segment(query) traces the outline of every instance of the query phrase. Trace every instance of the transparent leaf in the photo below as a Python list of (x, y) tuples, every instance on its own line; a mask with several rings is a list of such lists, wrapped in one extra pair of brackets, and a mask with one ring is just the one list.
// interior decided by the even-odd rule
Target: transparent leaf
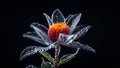
[(62, 13), (59, 9), (56, 9), (53, 13), (52, 15), (52, 19), (54, 23), (61, 22), (65, 22), (65, 19)]
[(73, 42), (69, 44), (62, 44), (65, 46), (74, 48), (78, 48), (83, 49), (94, 52), (95, 53), (97, 52), (91, 47), (87, 45), (82, 44), (78, 42)]
[(42, 60), (41, 68), (53, 68), (53, 65), (49, 62), (45, 62), (43, 58), (42, 57), (43, 62)]
[(70, 18), (69, 22), (68, 20), (68, 24), (70, 27), (70, 32), (72, 33), (76, 27), (79, 22), (81, 17), (81, 13), (77, 14), (76, 14), (71, 17), (73, 18)]
[(46, 13), (43, 13), (43, 14), (46, 18), (48, 22), (49, 28), (53, 23), (53, 22), (50, 18)]
[(73, 16), (74, 15), (68, 15), (68, 16), (65, 21), (66, 23), (67, 25), (68, 23)]
[(40, 37), (43, 41), (44, 39), (44, 42), (48, 45), (50, 45), (51, 41), (48, 37), (46, 33), (44, 31), (37, 27), (39, 25), (35, 23), (34, 23), (32, 24), (31, 25), (31, 26)]
[(23, 36), (24, 37), (26, 37), (39, 43), (47, 45), (44, 41), (45, 40), (43, 40), (34, 32), (26, 32), (28, 33), (24, 33)]
[(20, 56), (20, 60), (24, 59), (25, 58), (38, 52), (39, 50), (37, 46), (30, 46), (26, 48), (21, 52)]
[[(74, 39), (77, 39), (85, 35), (87, 32), (91, 27), (92, 26), (88, 26), (84, 27), (76, 33), (76, 38)], [(80, 27), (79, 26), (79, 28), (80, 28)]]
[(33, 65), (30, 65), (26, 66), (26, 68), (37, 68), (37, 67)]
[(64, 63), (68, 62), (74, 58), (77, 54), (79, 50), (79, 48), (77, 48), (77, 51), (73, 54), (69, 54), (63, 55), (60, 59), (59, 65), (66, 64)]
[(43, 56), (53, 64), (54, 64), (54, 58), (52, 58), (50, 54), (47, 52), (41, 52), (39, 51), (42, 56)]
[(24, 59), (25, 58), (38, 52), (38, 51), (43, 52), (47, 51), (48, 50), (52, 48), (46, 47), (40, 47), (34, 46), (30, 46), (28, 47), (27, 47), (21, 52), (20, 56), (20, 60)]

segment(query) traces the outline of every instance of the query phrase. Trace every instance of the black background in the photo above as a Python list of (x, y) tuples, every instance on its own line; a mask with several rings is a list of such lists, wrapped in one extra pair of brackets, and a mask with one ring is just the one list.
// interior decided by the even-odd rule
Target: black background
[[(31, 64), (32, 64), (39, 67), (41, 63), (41, 61), (40, 54), (36, 54), (25, 59), (21, 61), (19, 61), (19, 57), (20, 53), (25, 47), (34, 45), (37, 46), (42, 45), (33, 41), (22, 37), (22, 34), (29, 31), (31, 31), (33, 30), (29, 27), (32, 22), (37, 22), (39, 23), (47, 26), (47, 22), (45, 18), (45, 17), (41, 14), (46, 13), (51, 16), (52, 12), (56, 9), (59, 8), (65, 16), (66, 17), (70, 14), (82, 13), (82, 17), (80, 22), (79, 25), (82, 24), (87, 24), (93, 26), (84, 37), (78, 40), (77, 41), (87, 44), (94, 48), (96, 51), (96, 53), (94, 53), (84, 50), (80, 50), (79, 53), (74, 59), (67, 63), (59, 67), (62, 68), (74, 68), (72, 67), (79, 68), (86, 68), (90, 67), (95, 68), (111, 67), (111, 66), (116, 68), (117, 67), (120, 65), (120, 63), (118, 59), (119, 55), (118, 56), (119, 53), (117, 49), (120, 49), (114, 46), (116, 45), (111, 42), (114, 41), (114, 40), (108, 32), (113, 30), (109, 29), (113, 22), (112, 19), (113, 10), (112, 1), (108, 1), (96, 0), (97, 1), (89, 0), (64, 0), (66, 1), (58, 0), (53, 0), (45, 1), (47, 0), (41, 1), (42, 0), (36, 1), (23, 1), (19, 0), (21, 1), (9, 1), (1, 2), (2, 5), (3, 3), (1, 10), (2, 10), (1, 15), (2, 19), (1, 17), (2, 22), (1, 25), (3, 28), (3, 32), (2, 32), (4, 36), (2, 37), (4, 41), (2, 47), (1, 47), (2, 63), (4, 67), (3, 68), (9, 67), (14, 68), (25, 68), (26, 65)], [(74, 49), (63, 47), (62, 51), (62, 55), (64, 53), (70, 53), (74, 51)]]

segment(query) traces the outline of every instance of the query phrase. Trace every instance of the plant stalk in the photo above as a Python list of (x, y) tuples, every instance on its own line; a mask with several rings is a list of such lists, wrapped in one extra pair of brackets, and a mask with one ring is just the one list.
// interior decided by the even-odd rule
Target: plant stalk
[(58, 64), (59, 62), (59, 55), (60, 49), (60, 45), (58, 45), (55, 49), (55, 63), (54, 68), (59, 68)]

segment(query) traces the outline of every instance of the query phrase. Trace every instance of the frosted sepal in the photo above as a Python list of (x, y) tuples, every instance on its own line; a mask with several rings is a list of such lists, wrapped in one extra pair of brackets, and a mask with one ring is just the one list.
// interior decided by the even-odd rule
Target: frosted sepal
[(53, 24), (53, 22), (50, 18), (46, 13), (44, 13), (42, 14), (46, 17), (49, 27)]
[(76, 14), (72, 16), (68, 22), (68, 24), (70, 27), (70, 32), (72, 33), (76, 27), (79, 22), (81, 17), (81, 13), (77, 14)]
[(65, 22), (65, 19), (62, 13), (59, 9), (56, 9), (53, 13), (52, 15), (52, 19), (54, 23), (61, 22)]
[(30, 65), (26, 66), (26, 68), (37, 68), (37, 67), (33, 65)]
[(39, 43), (46, 45), (49, 45), (45, 43), (44, 40), (43, 40), (34, 32), (26, 32), (28, 33), (24, 33), (23, 36), (24, 37), (26, 37)]
[(77, 51), (73, 54), (69, 54), (63, 55), (60, 59), (59, 65), (61, 65), (67, 62), (68, 62), (74, 58), (77, 54), (79, 50), (79, 48), (77, 48)]
[(44, 41), (48, 46), (51, 42), (51, 40), (50, 40), (45, 32), (37, 27), (39, 25), (35, 23), (34, 23), (32, 24), (31, 25), (31, 26), (35, 31), (38, 35), (38, 37), (39, 35), (41, 39), (44, 40)]
[(64, 46), (75, 48), (85, 49), (86, 50), (91, 51), (95, 53), (97, 52), (91, 47), (87, 45), (82, 44), (78, 42), (73, 42), (69, 44), (64, 44)]

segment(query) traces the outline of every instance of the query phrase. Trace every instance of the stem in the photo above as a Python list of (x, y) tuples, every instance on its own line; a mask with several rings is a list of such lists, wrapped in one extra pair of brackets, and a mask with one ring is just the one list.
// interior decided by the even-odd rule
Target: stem
[(60, 46), (59, 44), (55, 49), (55, 64), (54, 68), (59, 68), (58, 64), (59, 60), (59, 56)]

